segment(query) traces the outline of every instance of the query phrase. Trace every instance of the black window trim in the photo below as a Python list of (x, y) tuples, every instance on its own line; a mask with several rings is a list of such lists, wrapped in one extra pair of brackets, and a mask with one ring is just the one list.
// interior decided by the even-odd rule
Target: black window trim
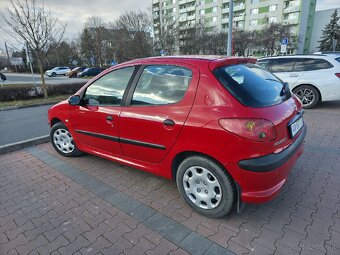
[[(126, 101), (128, 93), (129, 93), (132, 85), (134, 81), (140, 70), (141, 65), (133, 65), (129, 66), (125, 66), (120, 68), (114, 69), (107, 73), (103, 75), (102, 75), (95, 80), (90, 83), (81, 93), (80, 95), (82, 103), (83, 101), (84, 103), (84, 97), (87, 90), (92, 84), (104, 76), (108, 74), (121, 69), (133, 67), (134, 69), (134, 70), (127, 85), (122, 98), (121, 103), (122, 104), (116, 105), (117, 104), (98, 105), (100, 107), (120, 107), (125, 106)], [(87, 104), (83, 103), (82, 105), (89, 105)]]
[(144, 64), (140, 66), (138, 72), (135, 77), (131, 85), (130, 90), (127, 96), (124, 106), (141, 107), (158, 107), (174, 105), (180, 103), (184, 98), (188, 90), (192, 80), (192, 78), (183, 97), (181, 100), (173, 103), (167, 104), (146, 105), (135, 105), (131, 104), (133, 96), (139, 80), (145, 68), (149, 66), (174, 66), (182, 68), (185, 68), (191, 71), (192, 75), (194, 74), (193, 69), (190, 68), (176, 63), (172, 64), (160, 63), (151, 63), (147, 64)]

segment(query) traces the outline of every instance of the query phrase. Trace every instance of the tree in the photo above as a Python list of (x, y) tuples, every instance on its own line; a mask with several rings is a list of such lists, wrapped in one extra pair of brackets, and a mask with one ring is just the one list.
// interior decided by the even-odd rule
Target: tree
[(16, 34), (22, 39), (24, 43), (27, 43), (37, 61), (41, 77), (44, 94), (45, 97), (48, 97), (47, 88), (44, 77), (44, 61), (49, 48), (53, 44), (57, 45), (62, 41), (66, 26), (61, 23), (58, 18), (53, 17), (50, 11), (42, 4), (38, 4), (36, 0), (9, 0), (9, 7), (4, 8), (5, 12), (0, 15), (9, 28), (8, 29), (2, 25), (0, 25), (2, 29), (12, 34)]
[(321, 43), (319, 45), (320, 52), (321, 51), (325, 51), (329, 50), (330, 51), (334, 49), (335, 50), (340, 50), (340, 25), (337, 23), (340, 19), (337, 14), (337, 10), (335, 10), (331, 17), (330, 21), (324, 28), (322, 32), (321, 40), (317, 42)]

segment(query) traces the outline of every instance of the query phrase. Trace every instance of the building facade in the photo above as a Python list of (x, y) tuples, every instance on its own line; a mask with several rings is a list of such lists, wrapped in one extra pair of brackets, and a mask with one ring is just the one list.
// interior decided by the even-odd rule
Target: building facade
[[(308, 53), (311, 39), (316, 0), (233, 0), (233, 26), (235, 29), (248, 31), (260, 29), (271, 23), (292, 24), (292, 31), (298, 38), (298, 43), (296, 53)], [(178, 26), (180, 31), (184, 31), (193, 27), (199, 24), (204, 24), (205, 30), (213, 32), (227, 32), (228, 28), (229, 8), (230, 0), (152, 0), (152, 7), (155, 41), (160, 40), (166, 31), (171, 26)], [(181, 35), (179, 35), (179, 40), (181, 39)]]

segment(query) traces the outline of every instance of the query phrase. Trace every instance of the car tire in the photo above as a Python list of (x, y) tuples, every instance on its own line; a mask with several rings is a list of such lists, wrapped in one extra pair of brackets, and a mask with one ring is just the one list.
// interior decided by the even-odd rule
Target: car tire
[(50, 75), (53, 77), (56, 77), (57, 74), (54, 72)]
[(212, 218), (220, 218), (226, 216), (233, 207), (236, 195), (236, 191), (234, 183), (232, 179), (226, 171), (218, 164), (209, 158), (201, 156), (192, 156), (182, 161), (178, 168), (176, 176), (176, 182), (180, 193), (185, 200), (194, 210), (203, 215)]
[(314, 87), (309, 85), (303, 85), (293, 89), (293, 93), (299, 98), (303, 106), (303, 108), (308, 109), (312, 108), (316, 106), (320, 99), (320, 95), (318, 90)]
[(61, 122), (57, 122), (59, 123), (54, 124), (50, 132), (50, 139), (53, 146), (58, 153), (64, 156), (69, 157), (73, 157), (78, 156), (82, 154), (80, 150), (78, 148), (73, 139), (73, 137), (66, 126)]
[(74, 78), (78, 77), (77, 76), (77, 75), (78, 74), (74, 73), (69, 77)]

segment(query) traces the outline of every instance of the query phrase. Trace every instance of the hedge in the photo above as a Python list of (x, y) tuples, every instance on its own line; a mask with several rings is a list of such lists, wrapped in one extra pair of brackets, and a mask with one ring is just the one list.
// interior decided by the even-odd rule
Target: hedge
[[(31, 99), (35, 97), (43, 97), (43, 91), (41, 87), (37, 87), (36, 90), (32, 86), (22, 85), (17, 86), (10, 86), (0, 87), (0, 101), (2, 102), (7, 101), (11, 101)], [(69, 95), (73, 94), (79, 90), (86, 82), (82, 82), (80, 83), (65, 84), (53, 85), (48, 85), (48, 95), (50, 96), (65, 95)]]

